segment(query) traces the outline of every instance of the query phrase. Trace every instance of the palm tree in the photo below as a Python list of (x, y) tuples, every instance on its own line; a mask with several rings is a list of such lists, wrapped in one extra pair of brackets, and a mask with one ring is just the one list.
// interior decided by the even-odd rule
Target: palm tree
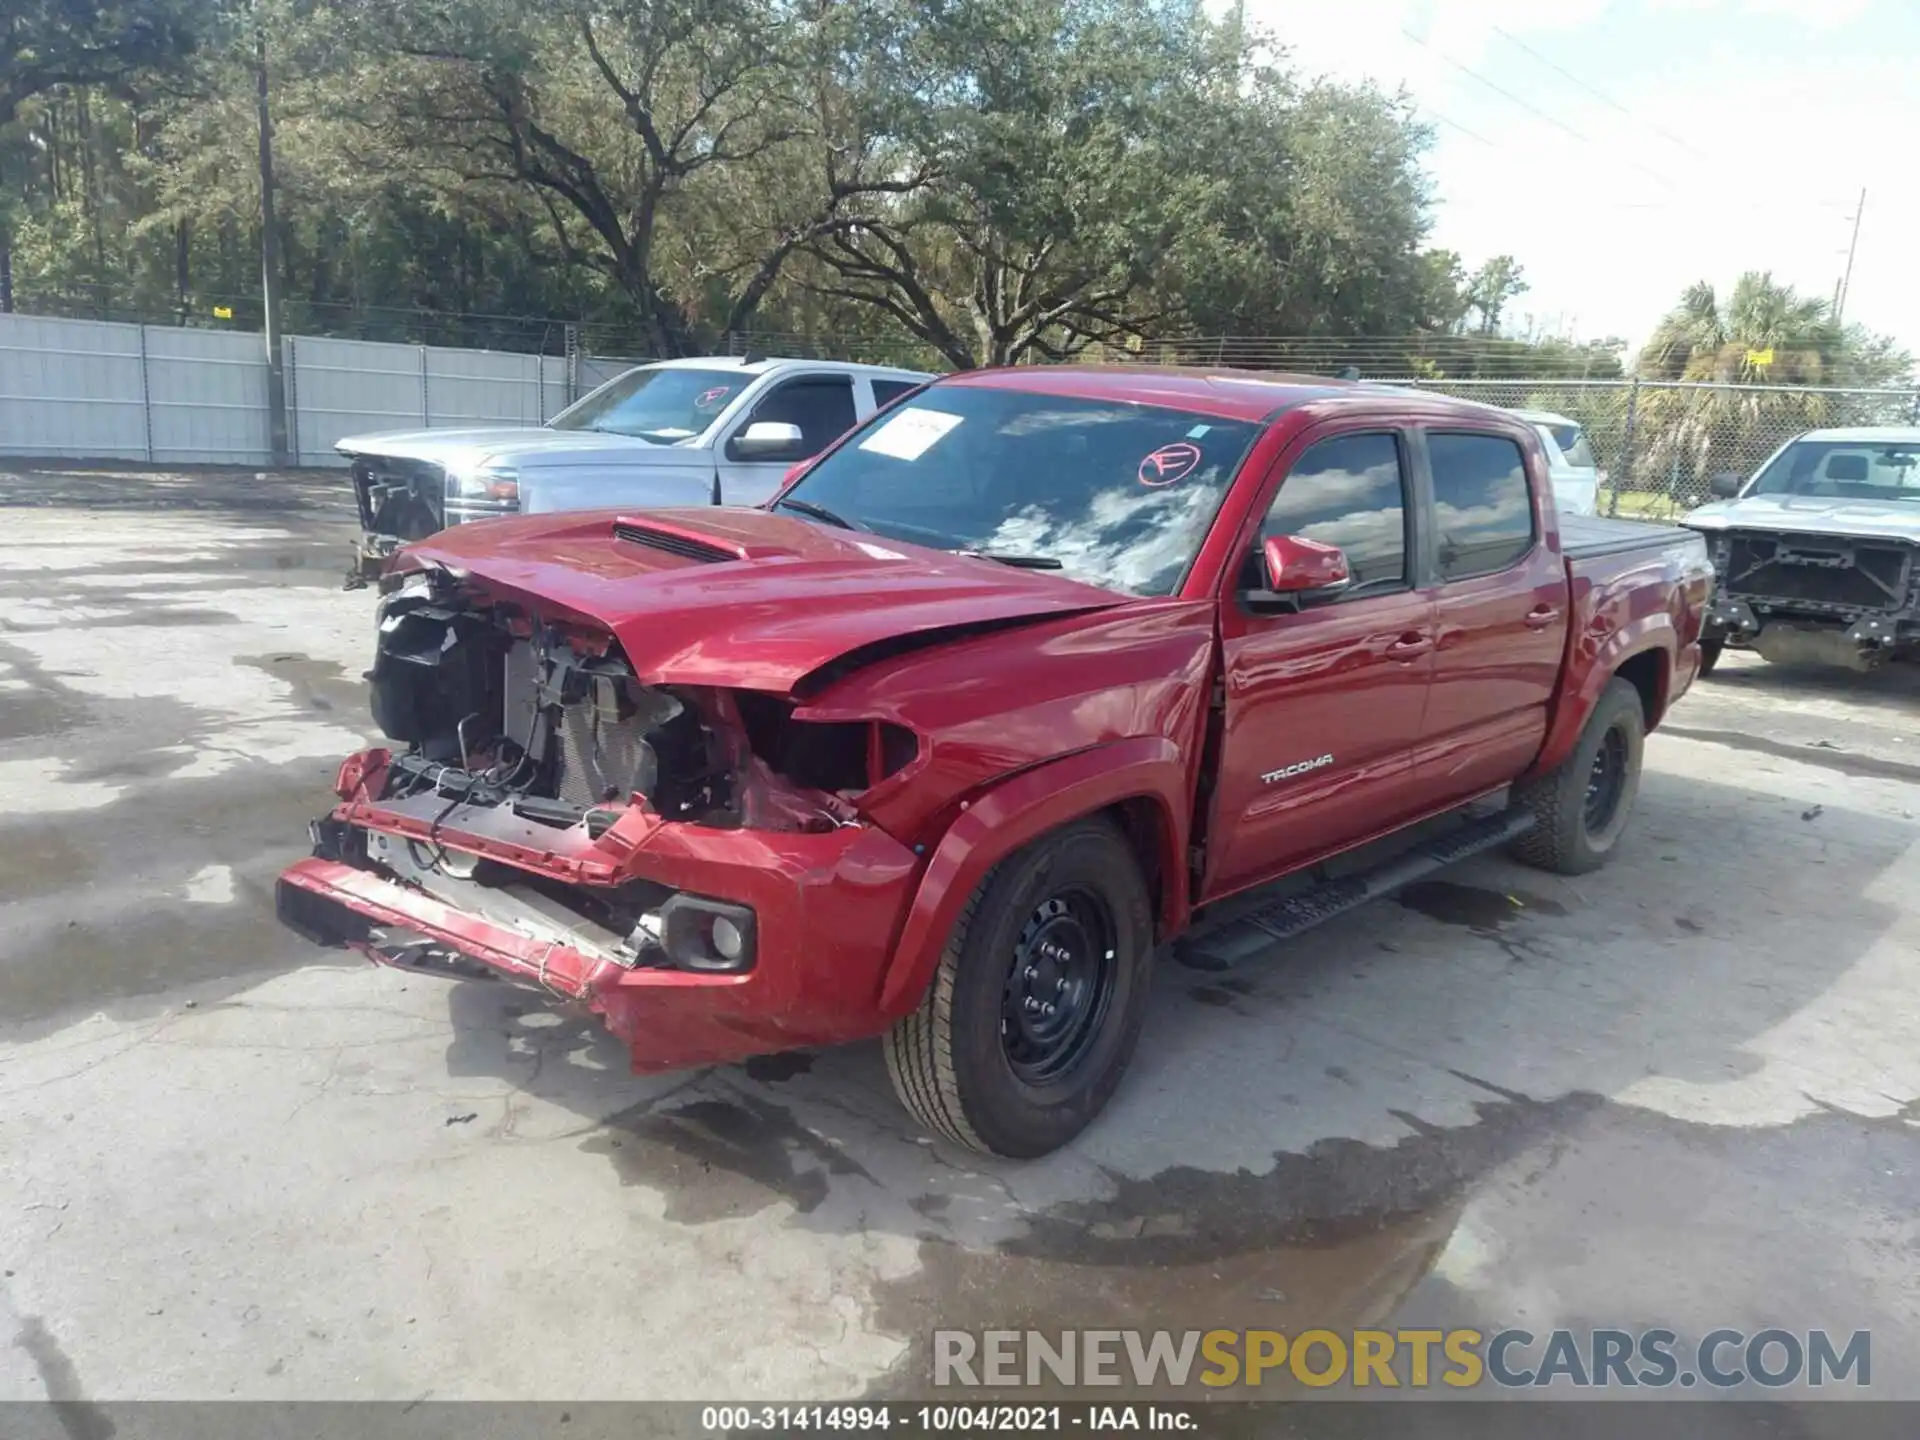
[[(1644, 380), (1744, 387), (1764, 386), (1809, 387), (1832, 384), (1847, 369), (1848, 336), (1834, 324), (1826, 301), (1801, 295), (1766, 272), (1747, 272), (1723, 302), (1708, 281), (1689, 285), (1677, 306), (1664, 317), (1637, 358), (1634, 370)], [(1773, 390), (1665, 388), (1657, 384), (1640, 392), (1635, 451), (1624, 480), (1629, 488), (1659, 491), (1677, 509), (1706, 498), (1707, 477), (1721, 470), (1747, 473), (1789, 435), (1830, 422), (1833, 397), (1807, 388)]]
[[(1770, 272), (1749, 272), (1741, 276), (1724, 305), (1709, 282), (1695, 282), (1683, 293), (1680, 304), (1663, 318), (1639, 356), (1636, 368), (1644, 378), (1732, 383), (1818, 384), (1842, 354), (1846, 341), (1823, 300), (1801, 296), (1791, 287), (1775, 282)], [(1771, 354), (1771, 361), (1754, 358)]]

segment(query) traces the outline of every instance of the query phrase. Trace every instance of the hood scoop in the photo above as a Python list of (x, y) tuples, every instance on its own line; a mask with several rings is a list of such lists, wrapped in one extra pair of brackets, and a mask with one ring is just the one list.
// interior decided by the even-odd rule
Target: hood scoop
[(620, 517), (613, 522), (612, 533), (616, 540), (645, 547), (703, 564), (743, 561), (762, 555), (784, 553), (716, 539), (679, 526), (650, 519)]

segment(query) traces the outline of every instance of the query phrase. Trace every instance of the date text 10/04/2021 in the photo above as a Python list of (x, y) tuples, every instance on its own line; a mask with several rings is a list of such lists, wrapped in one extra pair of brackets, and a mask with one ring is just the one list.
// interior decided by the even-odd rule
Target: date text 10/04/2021
[(799, 1432), (971, 1434), (984, 1433), (1073, 1433), (1094, 1436), (1139, 1432), (1194, 1433), (1201, 1427), (1193, 1407), (1141, 1404), (1012, 1405), (895, 1403), (846, 1405), (722, 1405), (702, 1407), (701, 1430), (711, 1434), (763, 1433), (781, 1435)]

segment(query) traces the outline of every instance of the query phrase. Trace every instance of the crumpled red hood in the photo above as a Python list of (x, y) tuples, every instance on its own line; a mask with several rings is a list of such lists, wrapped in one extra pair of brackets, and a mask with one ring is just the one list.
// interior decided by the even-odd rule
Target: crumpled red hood
[[(1110, 609), (1126, 597), (1045, 571), (1029, 571), (755, 509), (699, 507), (627, 513), (603, 510), (460, 525), (405, 548), (399, 568), (436, 563), (473, 576), (490, 588), (565, 609), (603, 624), (616, 635), (630, 664), (645, 683), (725, 686), (789, 693), (803, 677), (851, 651), (900, 637)], [(616, 535), (616, 527), (655, 537), (656, 543)]]

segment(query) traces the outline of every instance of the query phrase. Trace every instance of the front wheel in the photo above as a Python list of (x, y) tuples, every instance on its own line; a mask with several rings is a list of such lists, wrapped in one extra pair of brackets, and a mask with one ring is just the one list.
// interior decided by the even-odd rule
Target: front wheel
[(933, 981), (919, 1008), (896, 1024), (883, 1041), (890, 1078), (903, 1105), (928, 1129), (976, 1150), (1012, 1158), (1034, 1158), (1061, 1147), (1087, 1126), (1111, 1098), (1131, 1058), (1144, 1017), (1153, 951), (1151, 899), (1131, 847), (1116, 826), (1103, 817), (1073, 823), (1003, 861), (974, 892), (950, 936)]
[(1609, 860), (1627, 824), (1637, 792), (1644, 750), (1645, 719), (1640, 694), (1629, 682), (1616, 678), (1607, 685), (1571, 754), (1555, 772), (1525, 785), (1514, 795), (1515, 803), (1533, 811), (1536, 824), (1511, 845), (1515, 859), (1542, 869), (1570, 875), (1595, 871)]

